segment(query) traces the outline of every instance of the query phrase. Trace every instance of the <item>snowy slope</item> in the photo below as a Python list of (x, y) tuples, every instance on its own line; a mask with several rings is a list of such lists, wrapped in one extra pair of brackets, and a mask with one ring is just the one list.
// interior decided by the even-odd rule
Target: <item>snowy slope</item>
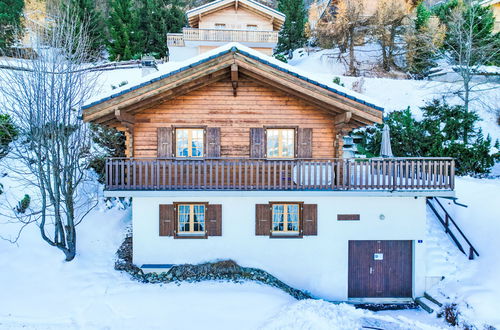
[[(250, 282), (242, 283), (210, 282), (157, 285), (139, 283), (131, 280), (128, 276), (113, 269), (114, 255), (130, 222), (130, 212), (103, 208), (93, 211), (78, 229), (78, 254), (74, 261), (65, 263), (61, 252), (43, 243), (35, 226), (28, 226), (16, 246), (0, 239), (0, 293), (0, 329), (164, 329), (262, 329), (312, 329), (316, 330), (357, 329), (366, 325), (382, 327), (388, 329), (438, 329), (445, 328), (443, 321), (434, 319), (423, 311), (398, 311), (378, 313), (355, 309), (344, 304), (336, 305), (323, 301), (298, 301), (277, 289)], [(3, 224), (0, 228), (0, 235), (5, 236), (15, 228)]]
[[(422, 80), (375, 78), (364, 77), (364, 89), (363, 94), (379, 101), (384, 108), (386, 113), (396, 110), (402, 110), (409, 107), (417, 119), (422, 115), (419, 108), (435, 98), (442, 98), (443, 94), (457, 90), (457, 84)], [(348, 89), (352, 87), (352, 83), (361, 79), (361, 78), (343, 76), (346, 70), (344, 64), (335, 58), (327, 56), (332, 50), (323, 50), (308, 55), (304, 52), (295, 51), (296, 55), (290, 63), (294, 66), (315, 74), (316, 78), (326, 81), (332, 81), (334, 77), (339, 77)], [(490, 134), (493, 139), (500, 139), (500, 128), (496, 122), (494, 111), (500, 108), (500, 84), (488, 84), (480, 87), (484, 90), (472, 96), (475, 100), (471, 103), (471, 107), (483, 118), (479, 125), (486, 134)], [(363, 49), (358, 57), (367, 62), (374, 62), (378, 54), (372, 48)], [(449, 96), (446, 100), (452, 104), (460, 102), (458, 97)]]

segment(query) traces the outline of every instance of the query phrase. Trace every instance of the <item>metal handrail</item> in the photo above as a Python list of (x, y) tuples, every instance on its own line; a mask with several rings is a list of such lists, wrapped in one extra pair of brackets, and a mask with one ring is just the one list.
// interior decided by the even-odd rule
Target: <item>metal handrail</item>
[[(436, 197), (431, 197), (427, 199), (427, 203), (438, 219), (444, 227), (446, 232), (452, 239), (455, 244), (463, 254), (467, 255), (462, 245), (458, 240), (454, 233), (450, 229), (450, 221), (454, 225), (458, 232), (465, 241), (469, 246), (469, 252), (468, 256), (470, 260), (473, 260), (475, 254), (479, 258), (479, 254), (478, 252), (454, 220), (446, 209)], [(443, 219), (430, 200), (435, 200), (445, 214), (445, 219)]]

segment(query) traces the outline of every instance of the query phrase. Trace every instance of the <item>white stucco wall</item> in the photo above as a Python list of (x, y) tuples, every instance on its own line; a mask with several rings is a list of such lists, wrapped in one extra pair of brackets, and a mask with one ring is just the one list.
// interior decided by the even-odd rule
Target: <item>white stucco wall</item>
[[(215, 192), (205, 192), (197, 197), (189, 197), (189, 193), (181, 193), (177, 196), (165, 197), (133, 197), (133, 262), (139, 266), (146, 264), (169, 264), (196, 263), (231, 258), (241, 265), (264, 269), (290, 285), (310, 292), (314, 295), (329, 300), (347, 300), (348, 268), (348, 240), (414, 240), (414, 296), (422, 295), (425, 288), (425, 241), (419, 244), (418, 240), (424, 240), (426, 231), (425, 198), (403, 197), (311, 196), (306, 193), (297, 192), (295, 196), (288, 194), (284, 197), (278, 192), (273, 192), (235, 196), (219, 195)], [(270, 201), (302, 201), (306, 203), (318, 204), (318, 236), (307, 236), (301, 239), (273, 239), (262, 236), (255, 236), (255, 204), (267, 203)], [(205, 239), (177, 239), (159, 236), (159, 204), (168, 204), (189, 201), (202, 201), (222, 205), (222, 236)], [(337, 214), (355, 214), (361, 214), (361, 221), (337, 221)], [(385, 220), (379, 220), (380, 213), (385, 215)]]

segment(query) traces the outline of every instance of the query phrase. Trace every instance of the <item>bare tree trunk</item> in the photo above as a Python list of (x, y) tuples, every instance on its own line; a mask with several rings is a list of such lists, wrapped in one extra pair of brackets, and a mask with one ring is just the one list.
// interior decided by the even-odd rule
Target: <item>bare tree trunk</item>
[(76, 227), (95, 205), (96, 200), (83, 193), (79, 193), (81, 183), (87, 179), (88, 160), (91, 141), (87, 126), (82, 122), (81, 107), (95, 90), (99, 73), (91, 70), (80, 70), (84, 67), (89, 67), (88, 59), (91, 42), (88, 38), (86, 25), (75, 24), (74, 17), (71, 12), (64, 12), (53, 18), (54, 24), (48, 28), (40, 31), (33, 42), (36, 53), (30, 60), (21, 62), (18, 66), (23, 66), (24, 70), (5, 70), (0, 77), (3, 107), (11, 109), (12, 115), (19, 132), (20, 138), (11, 151), (12, 157), (24, 166), (23, 170), (12, 167), (13, 172), (19, 174), (20, 180), (25, 180), (27, 184), (37, 188), (38, 195), (33, 207), (40, 208), (25, 215), (15, 214), (23, 223), (35, 222), (39, 226), (42, 239), (63, 252), (67, 261), (74, 260), (76, 253)]

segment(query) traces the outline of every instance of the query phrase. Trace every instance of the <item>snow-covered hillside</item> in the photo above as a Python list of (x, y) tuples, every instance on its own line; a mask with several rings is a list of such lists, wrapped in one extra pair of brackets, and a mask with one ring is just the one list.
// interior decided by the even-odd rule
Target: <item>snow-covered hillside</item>
[[(322, 301), (308, 300), (299, 302), (277, 289), (254, 283), (207, 282), (191, 284), (142, 284), (131, 280), (128, 275), (113, 270), (115, 254), (130, 223), (130, 213), (117, 208), (107, 209), (102, 202), (78, 228), (78, 254), (74, 262), (64, 263), (62, 253), (42, 242), (36, 226), (28, 226), (16, 245), (0, 239), (0, 329), (195, 329), (199, 328), (214, 329), (354, 329), (367, 326), (389, 329), (432, 329), (447, 328), (443, 320), (419, 310), (372, 312), (357, 310), (345, 304), (337, 305)], [(457, 198), (469, 208), (449, 206), (459, 224), (482, 255), (475, 261), (468, 261), (450, 242), (439, 226), (430, 218), (431, 255), (436, 258), (428, 263), (429, 268), (449, 275), (431, 292), (458, 304), (464, 320), (479, 327), (486, 323), (500, 328), (500, 317), (496, 307), (500, 292), (498, 281), (500, 277), (500, 241), (497, 237), (500, 230), (500, 179), (487, 179), (457, 178)], [(454, 88), (453, 84), (423, 81), (369, 78), (364, 78), (363, 94), (380, 101), (388, 112), (410, 107), (416, 116), (420, 116), (418, 107)], [(291, 64), (316, 75), (322, 80), (330, 81), (338, 75), (348, 89), (358, 78), (340, 76), (344, 71), (342, 65), (324, 56), (327, 50), (302, 57), (296, 56)], [(473, 105), (482, 118), (481, 127), (494, 138), (500, 138), (500, 131), (492, 110), (500, 104), (499, 89), (486, 91)], [(125, 81), (131, 82), (141, 77), (141, 69), (105, 71), (101, 77), (102, 90), (107, 91)], [(0, 179), (5, 189), (16, 195), (23, 195), (25, 189), (6, 177)], [(6, 219), (0, 215), (0, 237), (12, 237), (18, 229), (18, 225), (3, 225)]]
[[(101, 204), (78, 228), (78, 254), (74, 262), (64, 263), (62, 254), (42, 241), (35, 226), (28, 226), (16, 245), (0, 240), (0, 286), (2, 294), (0, 301), (0, 329), (126, 329), (163, 329), (167, 323), (170, 329), (233, 329), (237, 327), (241, 329), (352, 329), (368, 326), (390, 329), (434, 329), (447, 328), (443, 320), (419, 310), (373, 312), (357, 310), (350, 306), (310, 300), (298, 301), (277, 289), (254, 283), (236, 283), (208, 282), (189, 284), (142, 284), (131, 280), (127, 274), (119, 273), (113, 269), (116, 251), (123, 238), (130, 221), (129, 211), (121, 211), (116, 208), (109, 210)], [(463, 304), (465, 315), (470, 322), (476, 324), (487, 323), (496, 326), (500, 324), (495, 308), (495, 300), (500, 294), (496, 281), (500, 272), (500, 265), (495, 251), (500, 250), (500, 242), (495, 238), (500, 230), (500, 210), (484, 211), (486, 205), (492, 204), (500, 194), (500, 180), (458, 179), (457, 192), (460, 200), (469, 204), (469, 209), (457, 209), (457, 218), (482, 255), (477, 261), (469, 262), (452, 246), (448, 253), (456, 260), (460, 260), (468, 269), (458, 268), (436, 289)], [(7, 237), (15, 228), (10, 226), (0, 226), (0, 234)], [(448, 239), (443, 233), (441, 238)]]

